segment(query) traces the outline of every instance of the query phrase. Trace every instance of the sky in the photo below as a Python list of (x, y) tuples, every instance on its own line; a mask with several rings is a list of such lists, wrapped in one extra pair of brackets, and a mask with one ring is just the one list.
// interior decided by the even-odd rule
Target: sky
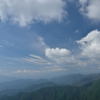
[(99, 73), (100, 71), (100, 26), (100, 9), (100, 0), (12, 0), (0, 0), (0, 75), (15, 77), (39, 78), (44, 77), (51, 77), (59, 75), (75, 73)]

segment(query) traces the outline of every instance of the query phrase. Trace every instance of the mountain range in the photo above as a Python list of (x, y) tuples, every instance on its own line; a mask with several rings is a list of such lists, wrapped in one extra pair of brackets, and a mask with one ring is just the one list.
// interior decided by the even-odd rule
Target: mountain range
[(92, 74), (86, 75), (78, 74), (75, 74), (71, 75), (66, 75), (58, 77), (57, 77), (50, 79), (47, 80), (47, 79), (34, 80), (30, 79), (16, 80), (8, 82), (2, 83), (0, 83), (0, 100), (100, 100), (100, 95), (99, 97), (100, 91), (100, 74)]

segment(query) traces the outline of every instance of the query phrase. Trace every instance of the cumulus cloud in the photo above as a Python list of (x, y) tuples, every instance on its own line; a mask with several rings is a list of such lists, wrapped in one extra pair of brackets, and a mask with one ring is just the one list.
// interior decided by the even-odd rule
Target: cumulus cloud
[(96, 30), (91, 31), (93, 32), (88, 33), (88, 35), (80, 40), (76, 42), (80, 44), (82, 52), (80, 53), (84, 56), (91, 57), (97, 57), (95, 58), (100, 57), (100, 31)]
[(61, 63), (59, 64), (63, 63), (63, 64), (67, 62), (68, 63), (69, 61), (70, 63), (73, 58), (71, 55), (71, 51), (67, 49), (63, 48), (46, 48), (45, 52), (45, 56), (51, 60), (52, 61), (53, 61), (57, 63)]
[(73, 55), (72, 55), (70, 50), (63, 48), (46, 48), (44, 54), (45, 52), (44, 57), (39, 56), (32, 54), (28, 56), (30, 57), (26, 57), (22, 59), (26, 62), (27, 62), (40, 65), (52, 66), (56, 65), (71, 64), (75, 64), (76, 62), (76, 61)]
[(79, 1), (81, 5), (81, 12), (89, 18), (95, 20), (96, 21), (100, 21), (100, 9), (99, 11), (100, 7), (100, 0), (79, 0)]
[(71, 52), (68, 50), (63, 48), (59, 49), (61, 48), (47, 48), (45, 51), (46, 56), (50, 58), (53, 58), (54, 56), (59, 57), (63, 57), (70, 54)]
[(61, 21), (66, 13), (66, 11), (64, 9), (65, 5), (65, 1), (63, 0), (0, 0), (0, 17), (1, 21), (5, 21), (8, 20), (15, 22), (13, 23), (17, 23), (21, 25), (21, 26), (25, 26), (32, 23), (36, 21), (41, 21), (46, 22), (46, 23), (54, 20)]

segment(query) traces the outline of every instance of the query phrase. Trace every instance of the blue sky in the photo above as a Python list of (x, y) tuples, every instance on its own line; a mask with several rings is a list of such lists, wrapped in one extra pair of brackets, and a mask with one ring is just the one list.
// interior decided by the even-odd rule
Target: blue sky
[(11, 0), (1, 0), (0, 3), (0, 58), (0, 75), (5, 75), (19, 77), (32, 77), (36, 78), (41, 77), (51, 77), (56, 75), (76, 73), (92, 73), (99, 72), (100, 68), (100, 61), (99, 63), (100, 57), (100, 43), (99, 45), (100, 39), (100, 16), (100, 10), (99, 12), (100, 6), (99, 8), (100, 1), (98, 0), (63, 0), (25, 0), (19, 1), (21, 0), (14, 0), (12, 3)]

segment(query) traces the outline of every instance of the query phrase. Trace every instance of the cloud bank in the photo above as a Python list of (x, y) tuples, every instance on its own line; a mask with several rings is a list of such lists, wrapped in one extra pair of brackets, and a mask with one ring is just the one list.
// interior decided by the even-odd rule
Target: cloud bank
[(91, 31), (93, 32), (88, 33), (88, 35), (80, 40), (76, 42), (80, 44), (82, 52), (80, 53), (84, 56), (86, 56), (91, 58), (92, 57), (97, 57), (95, 58), (100, 57), (100, 31), (96, 30)]
[(65, 4), (64, 0), (0, 0), (0, 17), (1, 21), (4, 21), (9, 20), (14, 22), (12, 23), (17, 23), (21, 25), (22, 26), (26, 26), (36, 21), (41, 21), (46, 23), (54, 20), (61, 21), (66, 13), (65, 9), (64, 11)]
[(79, 0), (79, 1), (81, 5), (81, 9), (80, 9), (83, 14), (89, 18), (95, 20), (96, 21), (100, 21), (100, 9), (99, 11), (100, 7), (100, 0)]
[[(41, 22), (39, 21), (46, 23), (53, 21), (59, 21), (63, 20), (63, 19), (66, 15), (69, 12), (65, 10), (66, 5), (66, 1), (62, 0), (0, 0), (0, 20), (4, 22), (7, 21), (11, 21), (11, 22), (19, 24), (21, 26), (26, 26), (35, 22)], [(79, 0), (80, 5), (80, 9), (81, 13), (89, 18), (94, 20), (96, 21), (100, 21), (100, 9), (99, 11), (100, 7), (100, 0)], [(67, 0), (67, 2), (68, 2), (72, 0)], [(79, 3), (76, 1), (75, 1), (75, 2)]]

